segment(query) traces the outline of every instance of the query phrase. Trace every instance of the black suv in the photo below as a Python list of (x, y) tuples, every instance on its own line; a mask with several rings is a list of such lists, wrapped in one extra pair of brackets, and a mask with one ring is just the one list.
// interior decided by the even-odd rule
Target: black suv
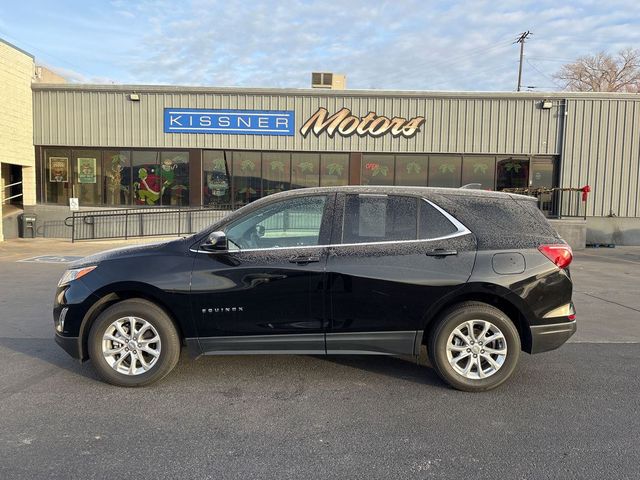
[(167, 243), (123, 248), (87, 257), (72, 265), (59, 282), (53, 311), (57, 342), (74, 357), (92, 362), (104, 380), (120, 386), (147, 385), (165, 376), (174, 368), (183, 345), (196, 354), (367, 354), (417, 357), (423, 344), (437, 373), (454, 388), (470, 391), (488, 390), (502, 384), (515, 370), (521, 350), (532, 354), (553, 349), (564, 343), (576, 330), (569, 265), (572, 252), (539, 211), (534, 198), (510, 194), (459, 189), (411, 187), (340, 187), (303, 189), (272, 195), (239, 209), (205, 231)]

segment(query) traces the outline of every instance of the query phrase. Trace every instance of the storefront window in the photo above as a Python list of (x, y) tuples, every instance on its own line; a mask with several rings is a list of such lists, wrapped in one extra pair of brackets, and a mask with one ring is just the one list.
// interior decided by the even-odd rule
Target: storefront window
[(529, 159), (526, 159), (509, 157), (507, 158), (498, 159), (497, 166), (497, 174), (496, 189), (501, 190), (505, 188), (524, 188), (528, 187), (529, 175)]
[(204, 183), (203, 190), (203, 204), (213, 206), (227, 206), (231, 204), (230, 175), (230, 165), (227, 159), (231, 156), (228, 152), (217, 150), (208, 150), (203, 152), (203, 179)]
[(395, 164), (393, 155), (363, 155), (361, 175), (361, 183), (364, 185), (393, 185), (394, 183)]
[(495, 174), (495, 157), (489, 156), (466, 156), (463, 158), (462, 177), (462, 185), (476, 183), (481, 184), (479, 188), (487, 190), (494, 190)]
[(249, 203), (261, 197), (261, 177), (262, 173), (261, 162), (261, 152), (232, 152), (233, 187), (234, 203), (236, 208)]
[(315, 187), (319, 186), (320, 155), (311, 153), (292, 153), (292, 188), (311, 187)]
[(70, 196), (71, 174), (71, 159), (70, 150), (56, 149), (47, 149), (45, 152), (45, 173), (44, 177), (45, 187), (45, 196), (47, 203), (51, 203), (63, 205), (67, 205)]
[(74, 185), (72, 194), (77, 197), (81, 206), (86, 205), (98, 205), (102, 204), (102, 183), (101, 152), (93, 150), (75, 150), (72, 152)]
[(161, 204), (169, 206), (185, 206), (189, 205), (189, 161), (188, 152), (165, 151), (160, 153), (160, 169), (161, 191)]
[(415, 186), (427, 186), (428, 161), (428, 156), (412, 155), (396, 155), (396, 172), (395, 185)]
[(131, 188), (131, 151), (104, 151), (102, 156), (103, 160), (103, 165), (105, 192), (105, 203), (108, 205), (119, 206), (130, 205), (132, 201)]
[(159, 174), (159, 152), (153, 151), (132, 151), (132, 157), (134, 204), (139, 205), (157, 206), (160, 205), (161, 189), (161, 178)]
[(429, 161), (429, 170), (428, 185), (434, 187), (452, 187), (456, 188), (461, 186), (461, 156), (430, 156)]
[(275, 153), (262, 153), (263, 171), (263, 196), (291, 189), (291, 154), (284, 152), (279, 152)]
[(349, 154), (321, 154), (320, 183), (321, 186), (340, 186), (348, 184), (349, 172)]

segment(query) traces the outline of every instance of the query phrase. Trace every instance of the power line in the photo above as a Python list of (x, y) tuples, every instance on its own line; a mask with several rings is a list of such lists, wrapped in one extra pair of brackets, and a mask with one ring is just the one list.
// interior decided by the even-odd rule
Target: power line
[[(494, 74), (501, 71), (512, 68), (514, 62), (509, 62), (508, 64), (504, 64), (500, 66), (491, 65), (486, 68), (482, 69), (474, 69), (469, 75), (474, 75), (475, 79), (479, 79), (478, 74), (490, 72)], [(448, 84), (450, 85), (452, 83), (450, 79), (442, 79), (442, 80), (429, 84), (428, 88), (432, 89), (441, 85)]]
[(519, 65), (518, 76), (517, 91), (519, 92), (521, 91), (522, 73), (523, 62), (524, 50), (524, 45), (527, 38), (533, 34), (529, 31), (521, 33), (514, 43), (520, 43), (520, 48)]
[(564, 59), (560, 58), (544, 57), (533, 56), (529, 56), (526, 58), (530, 59), (542, 61), (546, 62), (559, 63), (570, 63), (575, 61), (577, 59)]
[(557, 84), (553, 77), (543, 72), (539, 69), (528, 59), (527, 58), (527, 63), (536, 71), (544, 77), (551, 81), (556, 87), (556, 88), (563, 89), (562, 85)]
[[(438, 60), (434, 60), (430, 58), (423, 58), (417, 61), (411, 63), (411, 71), (420, 71), (427, 66), (432, 71), (443, 70), (460, 64), (470, 58), (476, 58), (482, 54), (487, 54), (503, 48), (505, 48), (511, 44), (511, 42), (501, 41), (497, 43), (471, 49), (463, 53)], [(403, 71), (398, 71), (393, 74), (387, 75), (387, 78), (392, 79), (397, 79), (405, 77), (406, 73)]]

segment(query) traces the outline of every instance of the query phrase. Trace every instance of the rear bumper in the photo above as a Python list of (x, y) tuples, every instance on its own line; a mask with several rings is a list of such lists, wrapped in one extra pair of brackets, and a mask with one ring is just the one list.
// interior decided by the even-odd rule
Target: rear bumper
[(576, 332), (577, 328), (576, 320), (573, 321), (547, 325), (538, 325), (530, 327), (531, 331), (532, 343), (531, 354), (539, 353), (556, 349), (562, 345)]

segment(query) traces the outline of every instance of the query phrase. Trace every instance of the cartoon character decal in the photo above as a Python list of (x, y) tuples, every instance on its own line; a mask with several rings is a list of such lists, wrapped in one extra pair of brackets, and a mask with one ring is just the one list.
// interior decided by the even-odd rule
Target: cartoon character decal
[(145, 204), (154, 206), (159, 199), (162, 192), (161, 191), (160, 177), (156, 174), (154, 169), (152, 168), (149, 173), (146, 168), (143, 167), (138, 170), (138, 177), (139, 181), (134, 183), (134, 187), (136, 194), (136, 203), (141, 205)]
[(226, 195), (228, 191), (229, 185), (225, 174), (218, 172), (208, 172), (206, 175), (207, 186), (209, 190), (209, 194), (215, 197), (222, 197)]
[[(108, 203), (113, 204), (120, 204), (125, 205), (129, 203), (130, 190), (128, 184), (129, 179), (125, 175), (125, 167), (128, 163), (128, 157), (122, 154), (116, 154), (111, 156), (111, 166), (106, 173), (108, 180), (108, 193), (109, 199)], [(123, 182), (123, 176), (124, 180), (124, 185)]]
[(160, 165), (159, 176), (156, 172), (155, 166), (148, 165), (138, 169), (138, 181), (134, 183), (134, 187), (136, 194), (136, 204), (157, 205), (161, 199), (163, 205), (179, 205), (183, 204), (184, 196), (188, 189), (187, 185), (176, 185), (176, 170), (178, 167), (177, 158), (171, 159), (164, 159)]

